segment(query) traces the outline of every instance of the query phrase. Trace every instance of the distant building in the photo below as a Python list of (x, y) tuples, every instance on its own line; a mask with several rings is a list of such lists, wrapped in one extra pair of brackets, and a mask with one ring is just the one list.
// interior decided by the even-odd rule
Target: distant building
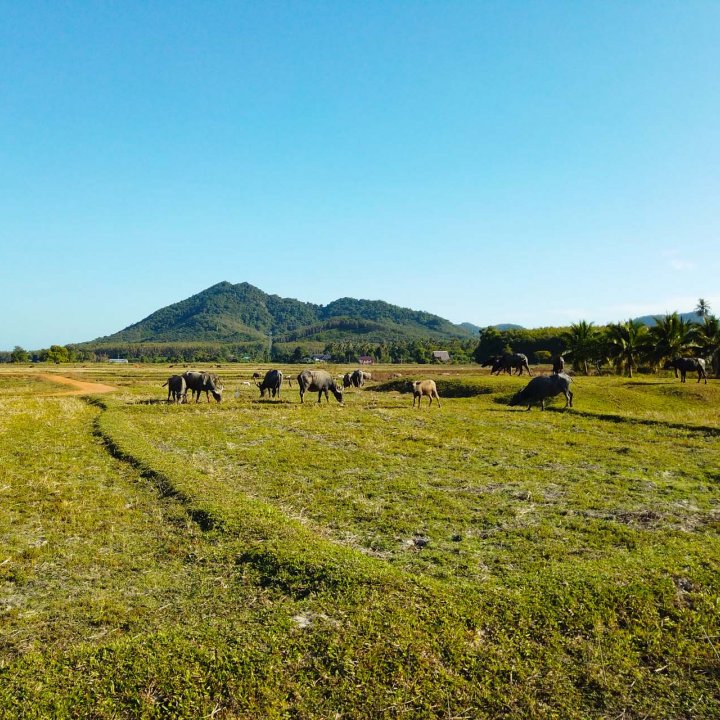
[(433, 361), (440, 362), (449, 362), (451, 358), (449, 352), (440, 350), (438, 351), (433, 351), (432, 355)]
[(120, 364), (127, 364), (128, 360), (127, 359), (119, 358), (111, 358), (107, 360), (109, 363)]
[(375, 359), (371, 356), (366, 355), (363, 355), (359, 356), (359, 364), (364, 365), (369, 365), (373, 364), (374, 360)]
[(326, 362), (330, 360), (331, 359), (331, 355), (327, 354), (317, 354), (312, 356), (312, 361), (315, 362)]

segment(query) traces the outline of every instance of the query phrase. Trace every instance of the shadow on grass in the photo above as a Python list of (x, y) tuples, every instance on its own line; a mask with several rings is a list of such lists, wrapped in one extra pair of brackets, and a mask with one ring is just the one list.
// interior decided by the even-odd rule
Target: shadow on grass
[[(639, 425), (679, 430), (713, 436), (720, 436), (720, 427), (680, 423), (651, 419), (634, 417), (611, 413), (602, 413), (579, 410), (572, 408), (572, 412), (579, 416), (586, 417), (608, 422), (619, 424), (625, 423), (631, 425)], [(547, 407), (545, 411), (554, 412), (563, 412), (567, 409)]]

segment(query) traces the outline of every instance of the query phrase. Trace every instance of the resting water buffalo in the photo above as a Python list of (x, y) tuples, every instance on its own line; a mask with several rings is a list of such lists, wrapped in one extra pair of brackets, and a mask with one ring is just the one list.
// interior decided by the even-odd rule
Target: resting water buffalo
[(264, 397), (265, 391), (274, 398), (277, 395), (279, 399), (280, 395), (280, 391), (283, 379), (283, 373), (275, 368), (267, 372), (262, 383), (255, 382), (260, 391), (261, 398)]
[(556, 374), (535, 377), (520, 391), (515, 394), (510, 401), (511, 406), (526, 404), (528, 405), (528, 412), (531, 408), (532, 404), (540, 402), (542, 411), (545, 409), (545, 400), (562, 393), (566, 396), (566, 407), (572, 407), (572, 402), (573, 394), (569, 388), (572, 381), (570, 377), (564, 373), (558, 373)]
[(163, 385), (162, 387), (168, 386), (168, 395), (167, 402), (183, 403), (187, 401), (186, 394), (187, 388), (185, 380), (183, 376), (176, 375), (172, 375)]
[(707, 385), (707, 377), (704, 358), (676, 358), (665, 363), (664, 369), (674, 369), (676, 378), (678, 375), (678, 371), (680, 371), (681, 382), (686, 382), (686, 372), (698, 372), (698, 384), (702, 377)]
[(212, 373), (187, 371), (183, 375), (187, 388), (191, 390), (191, 396), (196, 398), (196, 402), (199, 402), (199, 398), (202, 391), (205, 391), (207, 400), (209, 403), (209, 394), (211, 393), (216, 401), (220, 402), (222, 399), (223, 386), (218, 376)]
[(329, 401), (328, 391), (332, 392), (338, 402), (343, 403), (343, 393), (342, 389), (338, 388), (330, 373), (324, 370), (308, 370), (301, 372), (298, 376), (298, 383), (300, 387), (300, 395), (301, 403), (304, 402), (304, 394), (308, 391), (318, 391), (318, 402), (321, 402), (322, 395), (324, 391), (327, 403)]
[(415, 407), (416, 399), (419, 408), (420, 406), (422, 396), (429, 396), (429, 406), (432, 406), (433, 397), (437, 402), (438, 407), (440, 407), (440, 401), (435, 381), (431, 380), (413, 381), (413, 407)]
[(557, 355), (553, 357), (552, 364), (552, 371), (557, 374), (563, 372), (564, 372), (565, 363), (564, 359), (562, 355)]

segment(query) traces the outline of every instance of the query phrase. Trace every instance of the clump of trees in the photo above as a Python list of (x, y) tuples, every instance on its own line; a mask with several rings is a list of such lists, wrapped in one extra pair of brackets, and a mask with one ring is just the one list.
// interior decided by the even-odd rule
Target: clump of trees
[(552, 355), (562, 353), (572, 364), (574, 370), (588, 375), (592, 367), (598, 371), (605, 366), (613, 368), (615, 372), (631, 376), (640, 369), (651, 371), (659, 368), (668, 360), (683, 356), (701, 357), (709, 361), (715, 374), (720, 375), (720, 320), (710, 313), (709, 303), (701, 299), (696, 309), (697, 321), (683, 317), (678, 312), (654, 317), (655, 325), (648, 326), (637, 320), (629, 320), (600, 327), (584, 320), (573, 324), (568, 328), (544, 328), (536, 330), (519, 330), (501, 331), (491, 327), (481, 330), (481, 339), (474, 353), (474, 359), (481, 363), (491, 356), (508, 352), (520, 352), (527, 355), (531, 362), (547, 362)]

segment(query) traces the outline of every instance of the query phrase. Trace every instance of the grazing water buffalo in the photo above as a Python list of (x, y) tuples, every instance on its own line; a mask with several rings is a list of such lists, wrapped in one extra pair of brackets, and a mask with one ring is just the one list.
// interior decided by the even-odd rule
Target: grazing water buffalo
[(525, 369), (530, 376), (532, 374), (529, 367), (527, 356), (520, 353), (507, 354), (492, 356), (481, 365), (481, 367), (492, 366), (491, 370), (491, 374), (499, 374), (504, 371), (511, 375), (514, 369), (520, 376)]
[(481, 364), (481, 367), (491, 367), (491, 375), (497, 373), (498, 375), (503, 371), (510, 373), (511, 372), (509, 366), (505, 364), (502, 355), (494, 355), (489, 357), (486, 361)]
[(564, 373), (557, 373), (557, 374), (538, 376), (529, 381), (525, 388), (515, 394), (510, 401), (511, 406), (527, 404), (529, 412), (533, 403), (540, 403), (542, 411), (545, 409), (545, 400), (549, 398), (563, 393), (566, 398), (566, 407), (572, 407), (572, 402), (573, 394), (570, 390), (571, 377)]
[(265, 391), (274, 398), (277, 395), (279, 399), (280, 395), (280, 391), (283, 379), (283, 375), (282, 372), (276, 369), (268, 370), (262, 382), (262, 383), (255, 382), (260, 391), (261, 398), (264, 397)]
[(350, 380), (352, 386), (357, 388), (363, 386), (365, 381), (364, 374), (362, 370), (357, 369), (351, 373)]
[(304, 402), (304, 394), (308, 391), (318, 391), (318, 403), (320, 403), (324, 391), (327, 403), (329, 401), (328, 391), (332, 392), (334, 396), (339, 403), (343, 404), (343, 390), (339, 388), (329, 372), (322, 370), (308, 370), (301, 372), (298, 376), (298, 383), (300, 387), (300, 395), (301, 403)]
[(413, 408), (417, 399), (417, 406), (420, 407), (422, 396), (429, 396), (429, 406), (432, 406), (433, 397), (437, 402), (438, 407), (440, 407), (440, 401), (435, 381), (431, 380), (413, 381)]
[(665, 363), (664, 369), (674, 369), (676, 379), (678, 375), (678, 371), (680, 371), (681, 382), (686, 382), (686, 372), (698, 372), (698, 384), (702, 377), (707, 385), (707, 377), (704, 358), (676, 358)]
[(557, 355), (553, 357), (552, 364), (552, 369), (553, 373), (557, 374), (563, 372), (564, 372), (565, 364), (564, 357), (561, 355)]
[(191, 396), (196, 398), (196, 402), (199, 402), (201, 392), (205, 390), (208, 403), (210, 392), (216, 401), (220, 402), (222, 399), (223, 386), (218, 376), (213, 373), (188, 371), (183, 375), (187, 388), (191, 390)]
[(181, 403), (187, 401), (186, 395), (187, 387), (184, 377), (179, 375), (172, 375), (163, 385), (162, 387), (168, 386), (168, 395), (167, 402)]
[(502, 359), (504, 366), (512, 370), (514, 369), (518, 375), (522, 375), (524, 369), (527, 371), (528, 375), (532, 375), (529, 366), (527, 356), (520, 353), (515, 353), (510, 355), (504, 355)]
[(346, 389), (352, 386), (352, 373), (349, 372), (344, 374), (343, 379), (343, 388)]

